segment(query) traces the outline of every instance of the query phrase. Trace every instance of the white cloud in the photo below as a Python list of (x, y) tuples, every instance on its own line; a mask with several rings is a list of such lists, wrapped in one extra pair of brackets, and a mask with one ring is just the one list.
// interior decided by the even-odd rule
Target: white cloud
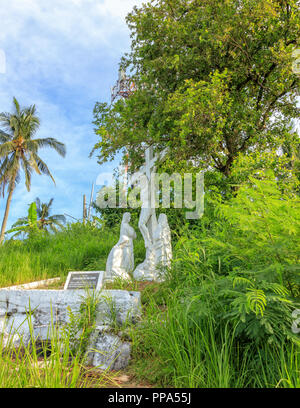
[[(110, 87), (116, 79), (119, 59), (128, 50), (130, 43), (129, 32), (124, 18), (134, 5), (140, 5), (142, 0), (53, 0), (49, 3), (45, 0), (11, 0), (0, 2), (1, 27), (0, 34), (0, 47), (6, 54), (6, 75), (0, 75), (0, 111), (11, 111), (12, 97), (16, 96), (22, 105), (36, 104), (41, 120), (40, 137), (55, 137), (67, 145), (67, 158), (61, 159), (56, 153), (45, 149), (39, 153), (47, 163), (56, 181), (56, 188), (47, 176), (33, 176), (31, 193), (28, 193), (23, 183), (18, 186), (14, 194), (9, 221), (9, 225), (19, 217), (26, 215), (27, 205), (38, 196), (45, 202), (54, 196), (53, 212), (60, 213), (66, 212), (77, 218), (81, 217), (82, 195), (89, 197), (91, 186), (100, 172), (109, 172), (117, 163), (110, 163), (100, 168), (95, 158), (89, 160), (88, 155), (97, 140), (92, 124), (92, 110), (95, 102), (109, 100)], [(4, 200), (0, 198), (0, 223), (4, 210)]]
[(8, 68), (11, 74), (17, 70), (22, 69), (22, 79), (34, 74), (38, 79), (46, 79), (54, 76), (62, 82), (70, 84), (74, 77), (78, 76), (78, 65), (89, 65), (89, 56), (96, 59), (96, 54), (102, 54), (102, 62), (106, 62), (108, 56), (117, 57), (129, 44), (129, 31), (125, 22), (125, 17), (135, 4), (139, 4), (141, 0), (106, 0), (102, 1), (92, 0), (53, 0), (49, 2), (38, 0), (12, 0), (6, 3), (5, 7), (0, 5), (1, 22), (0, 39), (0, 47), (6, 51)]
[(36, 34), (37, 36), (47, 32), (49, 36), (54, 35), (80, 44), (88, 44), (92, 40), (102, 40), (106, 43), (114, 33), (120, 33), (125, 27), (125, 17), (132, 9), (134, 5), (141, 4), (141, 0), (63, 0), (52, 0), (49, 2), (38, 0), (11, 0), (1, 7), (1, 22), (0, 41), (6, 40), (7, 38), (19, 40), (22, 32), (26, 38), (31, 25), (36, 23), (40, 26), (41, 32)]

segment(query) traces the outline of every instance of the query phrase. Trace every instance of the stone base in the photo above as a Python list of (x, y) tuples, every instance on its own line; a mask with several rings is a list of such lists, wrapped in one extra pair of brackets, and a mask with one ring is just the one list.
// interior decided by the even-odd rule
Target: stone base
[(155, 268), (148, 267), (147, 269), (147, 265), (143, 264), (140, 264), (135, 270), (133, 275), (135, 280), (138, 281), (144, 281), (163, 282), (164, 280), (163, 274), (160, 270), (156, 270)]
[[(84, 290), (14, 290), (0, 289), (0, 339), (2, 334), (5, 347), (8, 343), (12, 346), (19, 346), (21, 341), (25, 346), (29, 344), (31, 338), (30, 331), (30, 324), (33, 329), (34, 337), (42, 341), (50, 340), (51, 327), (62, 326), (69, 322), (69, 312), (78, 313), (86, 293)], [(89, 357), (91, 364), (103, 369), (121, 369), (127, 365), (130, 357), (130, 343), (121, 341), (120, 337), (111, 333), (111, 327), (121, 326), (128, 322), (135, 324), (140, 316), (141, 308), (141, 297), (140, 292), (131, 292), (119, 290), (105, 290), (100, 293), (100, 300), (97, 306), (96, 321), (97, 328), (89, 341), (93, 355)]]
[(87, 358), (87, 363), (93, 366), (103, 370), (120, 370), (126, 368), (130, 360), (131, 346), (130, 342), (123, 342), (118, 335), (114, 334), (109, 331), (109, 327), (104, 328), (98, 327), (93, 334), (89, 347)]
[(140, 268), (134, 271), (134, 279), (137, 281), (156, 281), (157, 279), (156, 272), (154, 271), (145, 270)]
[(130, 280), (131, 278), (128, 272), (120, 268), (115, 268), (115, 269), (108, 271), (105, 272), (104, 277), (104, 282), (107, 283), (113, 283), (117, 278), (124, 280)]

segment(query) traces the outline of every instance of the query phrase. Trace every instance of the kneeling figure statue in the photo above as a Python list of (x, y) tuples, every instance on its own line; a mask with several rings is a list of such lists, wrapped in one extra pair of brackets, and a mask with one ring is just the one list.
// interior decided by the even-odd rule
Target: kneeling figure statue
[(130, 279), (130, 274), (134, 268), (134, 260), (133, 241), (136, 237), (136, 234), (134, 230), (129, 224), (131, 217), (130, 213), (126, 212), (123, 216), (120, 232), (120, 238), (118, 242), (112, 249), (108, 257), (106, 265), (105, 281), (114, 281), (117, 277), (124, 279)]

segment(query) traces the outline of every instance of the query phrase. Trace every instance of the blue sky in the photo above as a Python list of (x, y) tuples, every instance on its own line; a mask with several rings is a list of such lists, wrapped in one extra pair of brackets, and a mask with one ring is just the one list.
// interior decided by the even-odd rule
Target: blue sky
[[(142, 5), (142, 0), (50, 0), (1, 0), (0, 5), (1, 28), (0, 33), (0, 111), (12, 111), (12, 98), (16, 97), (22, 106), (36, 104), (41, 121), (41, 125), (38, 137), (54, 137), (66, 144), (68, 154), (64, 160), (55, 152), (48, 149), (41, 150), (40, 155), (46, 162), (56, 181), (56, 187), (47, 176), (33, 175), (31, 192), (27, 192), (23, 181), (17, 186), (13, 199), (8, 223), (8, 227), (18, 218), (27, 214), (28, 205), (38, 196), (42, 202), (47, 202), (54, 196), (53, 212), (59, 214), (67, 213), (76, 218), (82, 218), (82, 197), (85, 193), (89, 199), (92, 184), (101, 173), (108, 173), (119, 164), (117, 160), (100, 167), (95, 157), (90, 160), (88, 156), (98, 137), (93, 133), (92, 114), (95, 101), (110, 102), (110, 88), (116, 81), (118, 73), (118, 66), (121, 56), (130, 49), (130, 33), (124, 18), (132, 9), (134, 5)], [(5, 201), (0, 197), (0, 222), (4, 214)], [(3, 66), (3, 55), (5, 55), (6, 65), (5, 73), (1, 73)]]

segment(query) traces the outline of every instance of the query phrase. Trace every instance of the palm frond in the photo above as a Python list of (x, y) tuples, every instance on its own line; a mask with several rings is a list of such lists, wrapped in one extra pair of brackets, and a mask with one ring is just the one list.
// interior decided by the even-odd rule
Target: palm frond
[(21, 112), (21, 108), (19, 103), (16, 98), (17, 97), (13, 97), (13, 102), (15, 110), (15, 111), (19, 116)]
[(19, 226), (27, 225), (28, 223), (28, 218), (24, 217), (23, 218), (19, 218), (12, 226), (12, 228), (15, 228)]
[(30, 155), (30, 164), (32, 167), (37, 173), (37, 174), (41, 175), (42, 174), (40, 170), (35, 157), (33, 152), (31, 152)]
[(42, 206), (41, 216), (44, 218), (47, 218), (49, 216), (51, 207), (54, 199), (52, 197), (48, 203), (43, 203)]
[(49, 211), (53, 203), (54, 199), (55, 198), (51, 198), (48, 203), (47, 205), (48, 211)]
[(8, 154), (13, 153), (15, 149), (14, 148), (13, 142), (9, 141), (7, 142), (3, 142), (5, 143), (0, 144), (0, 158), (6, 157)]
[(0, 112), (0, 123), (3, 128), (8, 132), (11, 132), (12, 128), (11, 127), (11, 120), (12, 116), (11, 114), (6, 112), (2, 112), (1, 114)]
[(37, 214), (40, 219), (41, 216), (41, 202), (39, 197), (36, 197), (35, 201), (36, 203)]
[(37, 152), (39, 148), (48, 147), (52, 148), (57, 151), (57, 153), (61, 155), (63, 157), (65, 157), (66, 153), (66, 148), (64, 144), (60, 142), (53, 138), (45, 138), (41, 139), (34, 139), (26, 142), (27, 148), (28, 150), (32, 151)]
[(54, 233), (58, 232), (58, 228), (56, 228), (56, 225), (52, 223), (52, 224), (49, 225), (49, 227)]
[[(13, 187), (14, 188), (16, 184), (18, 184), (20, 180), (20, 165), (18, 157), (14, 154), (4, 159), (2, 163), (0, 170), (0, 185), (3, 183), (9, 185), (9, 189)], [(14, 179), (14, 185), (13, 183), (12, 185), (13, 181)]]
[(31, 180), (32, 168), (30, 162), (26, 159), (25, 155), (22, 155), (22, 159), (21, 163), (24, 171), (25, 177), (25, 184), (28, 191), (30, 191), (31, 184)]
[(50, 220), (56, 223), (63, 223), (63, 225), (66, 221), (66, 217), (63, 215), (52, 215), (54, 216), (50, 216), (49, 219)]
[(38, 174), (44, 174), (50, 177), (54, 183), (55, 185), (55, 181), (47, 165), (46, 164), (36, 153), (32, 152), (31, 153), (31, 162)]
[(24, 127), (26, 130), (24, 134), (26, 140), (31, 140), (33, 135), (36, 133), (40, 126), (40, 120), (36, 114), (36, 109), (35, 104), (24, 110), (25, 117), (24, 122)]
[(11, 137), (12, 136), (6, 133), (1, 130), (0, 131), (0, 143), (5, 143), (9, 141)]

